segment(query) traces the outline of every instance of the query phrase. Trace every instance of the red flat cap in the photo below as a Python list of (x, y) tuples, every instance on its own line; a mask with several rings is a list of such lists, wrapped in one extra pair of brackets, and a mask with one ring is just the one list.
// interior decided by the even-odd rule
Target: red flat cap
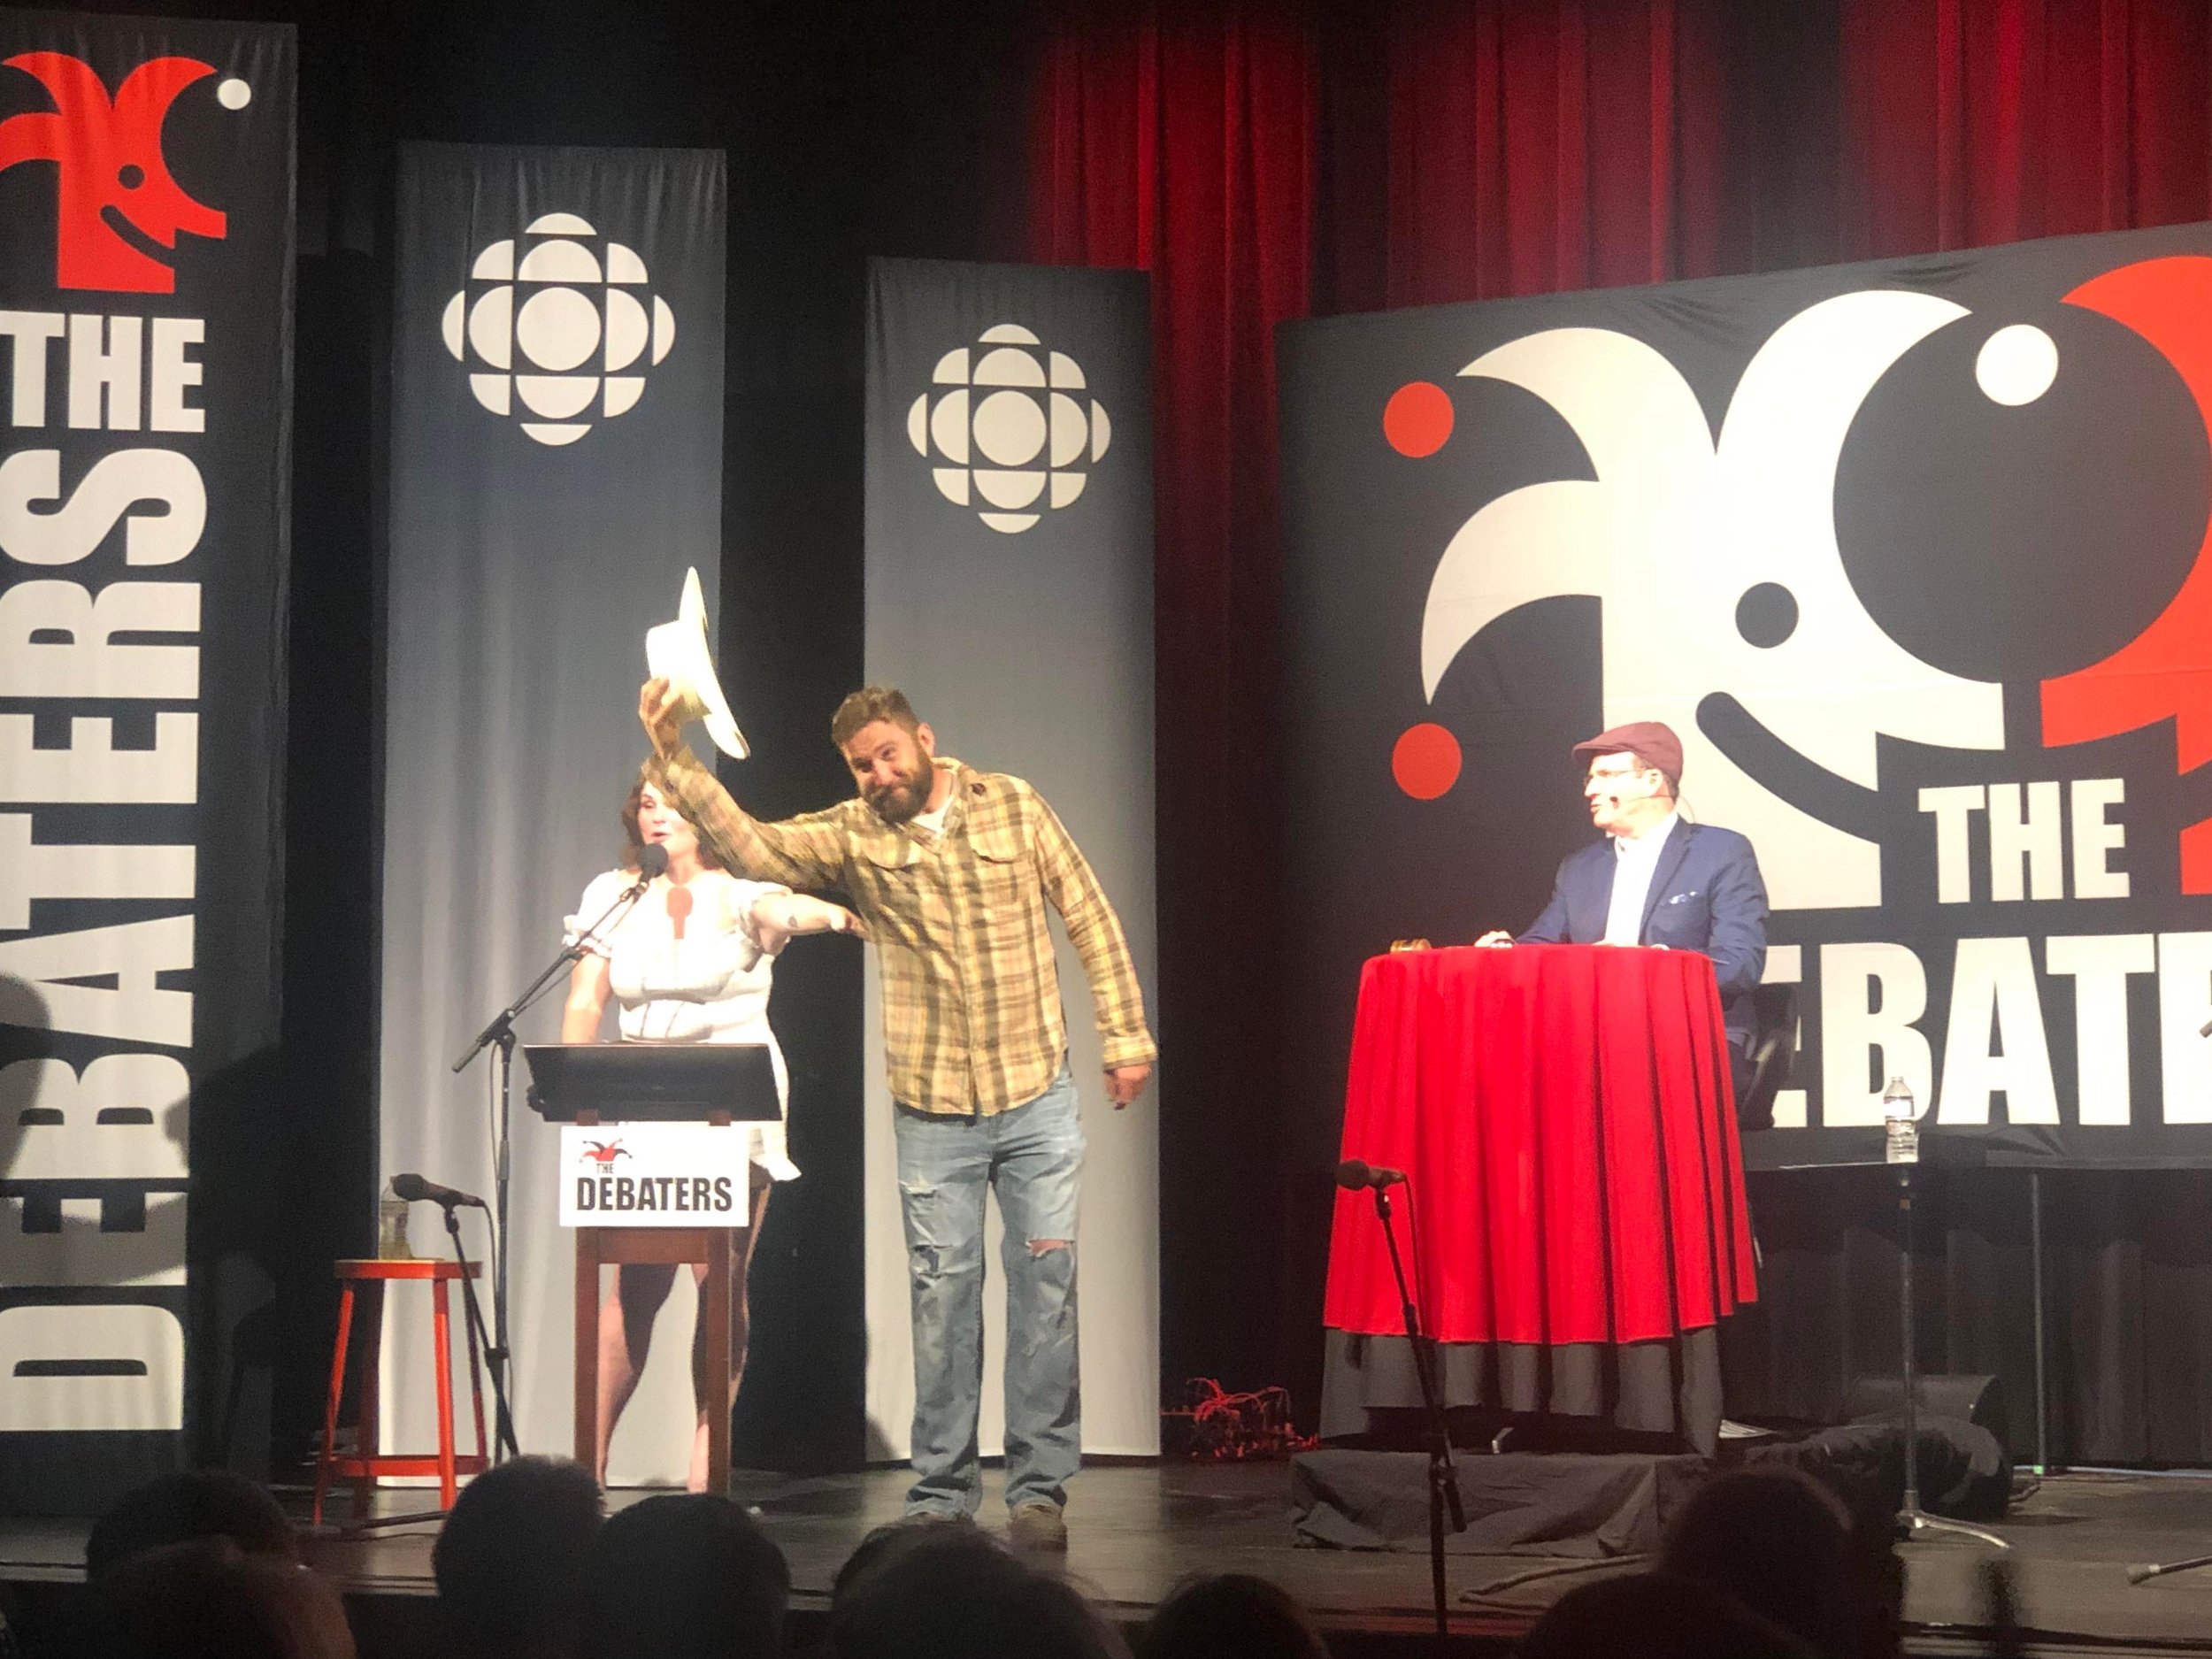
[(1574, 746), (1571, 753), (1580, 758), (1631, 750), (1661, 771), (1671, 786), (1678, 786), (1683, 765), (1683, 749), (1680, 739), (1668, 725), (1655, 721), (1639, 721), (1615, 726)]

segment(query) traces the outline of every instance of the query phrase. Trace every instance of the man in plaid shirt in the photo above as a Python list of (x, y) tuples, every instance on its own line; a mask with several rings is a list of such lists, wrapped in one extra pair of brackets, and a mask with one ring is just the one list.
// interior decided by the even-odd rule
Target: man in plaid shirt
[(658, 679), (641, 691), (640, 710), (671, 795), (739, 873), (800, 888), (843, 890), (878, 947), (904, 1227), (910, 1256), (916, 1390), (910, 1514), (972, 1515), (981, 1498), (977, 1428), (981, 1382), (982, 1246), (986, 1187), (996, 1191), (1004, 1224), (1009, 1334), (1006, 1390), (1007, 1497), (1016, 1541), (1037, 1548), (1064, 1548), (1064, 1486), (1080, 1464), (1074, 1240), (1083, 1144), (1046, 903), (1059, 910), (1094, 990), (1109, 1095), (1118, 1110), (1141, 1094), (1156, 1055), (1123, 929), (1085, 858), (1052, 810), (1028, 782), (936, 757), (934, 735), (897, 689), (868, 687), (848, 696), (832, 720), (832, 737), (857, 781), (857, 795), (824, 810), (768, 824), (749, 817), (681, 741), (678, 697)]

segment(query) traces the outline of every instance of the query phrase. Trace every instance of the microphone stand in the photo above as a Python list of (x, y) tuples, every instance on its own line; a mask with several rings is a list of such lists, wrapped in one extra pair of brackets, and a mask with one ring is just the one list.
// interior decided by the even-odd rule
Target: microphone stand
[[(601, 930), (641, 900), (653, 879), (641, 871), (639, 877), (604, 912), (563, 949), (514, 1001), (494, 1018), (451, 1066), (451, 1072), (460, 1074), (485, 1048), (495, 1046), (499, 1054), (491, 1083), (495, 1177), (495, 1199), (490, 1242), (495, 1335), (484, 1351), (495, 1396), (504, 1415), (510, 1361), (508, 1236), (510, 1186), (510, 1135), (514, 1022), (587, 952)], [(499, 1441), (494, 1461), (503, 1461), (504, 1448), (511, 1438), (511, 1432)]]
[[(458, 1204), (442, 1205), (455, 1257), (459, 1266), (465, 1325), (472, 1347), (488, 1351), (490, 1340), (460, 1232)], [(505, 1385), (498, 1369), (491, 1371), (495, 1407), (495, 1462), (520, 1455)]]
[(1445, 1564), (1445, 1518), (1448, 1509), (1453, 1532), (1464, 1532), (1467, 1525), (1455, 1476), (1432, 1343), (1423, 1333), (1394, 1234), (1393, 1214), (1385, 1185), (1375, 1185), (1371, 1189), (1402, 1304), (1402, 1316), (1413, 1356), (1424, 1406), (1428, 1454), (1428, 1509), (1431, 1578), (1436, 1635), (1448, 1650), (1449, 1635)]
[(1940, 1533), (1972, 1538), (2001, 1550), (2011, 1548), (2008, 1540), (1982, 1528), (1932, 1515), (1922, 1508), (1918, 1478), (1917, 1438), (1918, 1420), (1913, 1256), (1913, 1178), (1917, 1158), (1892, 1164), (1898, 1187), (1900, 1222), (1900, 1305), (1903, 1402), (1903, 1488), (1901, 1507), (1894, 1521), (1899, 1541), (1914, 1542), (1925, 1533)]
[[(2127, 1569), (2127, 1582), (2132, 1586), (2155, 1578), (2179, 1572), (2191, 1571), (2212, 1565), (2212, 1554), (2161, 1563), (2137, 1564)], [(2200, 1038), (2212, 1038), (2212, 1021), (2208, 1021), (2199, 1030)]]

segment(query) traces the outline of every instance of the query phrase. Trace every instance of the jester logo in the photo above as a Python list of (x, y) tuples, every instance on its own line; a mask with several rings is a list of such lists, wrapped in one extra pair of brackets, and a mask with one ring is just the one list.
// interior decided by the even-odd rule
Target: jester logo
[(617, 1158), (631, 1156), (618, 1140), (607, 1142), (587, 1141), (583, 1142), (586, 1150), (580, 1155), (580, 1161), (603, 1171), (611, 1170)]
[[(1485, 628), (1522, 606), (1560, 594), (1601, 599), (1604, 725), (1663, 718), (1682, 734), (1701, 814), (1753, 837), (1777, 909), (1863, 908), (1882, 903), (1881, 849), (1824, 806), (1873, 795), (1881, 738), (1960, 751), (2006, 747), (2004, 684), (1939, 666), (1897, 641), (1856, 591), (1838, 541), (1839, 464), (1855, 418), (1900, 358), (1969, 311), (1933, 294), (1888, 288), (1847, 293), (1809, 306), (1770, 334), (1740, 374), (1716, 435), (1697, 396), (1673, 364), (1644, 342), (1606, 327), (1555, 327), (1506, 342), (1459, 372), (1522, 388), (1564, 419), (1586, 452), (1591, 475), (1524, 486), (1484, 504), (1453, 534), (1433, 572), (1422, 618), (1419, 675), (1432, 703), (1448, 667)], [(2101, 657), (2043, 676), (2036, 686), (2043, 746), (2084, 743), (2173, 720), (2177, 772), (2190, 773), (2212, 757), (2212, 534), (2191, 530), (2194, 558), (2157, 615), (2101, 645)], [(2163, 357), (2212, 426), (2212, 257), (2186, 256), (2142, 260), (2098, 275), (2063, 296), (2066, 305), (2116, 321)], [(2040, 399), (2060, 374), (2059, 349), (2047, 330), (2016, 323), (1991, 332), (1973, 364), (1980, 396), (2019, 408)], [(1384, 409), (1384, 435), (1402, 456), (1438, 452), (1450, 438), (1455, 407), (1444, 388), (1416, 380), (1398, 388)], [(1453, 787), (1462, 763), (1455, 737), (1425, 720), (1398, 739), (1393, 772), (1407, 795), (1433, 800)], [(2182, 892), (2212, 893), (2212, 818), (2179, 830)]]
[[(0, 122), (0, 172), (27, 162), (51, 162), (58, 168), (56, 281), (61, 288), (165, 294), (174, 292), (174, 267), (155, 250), (174, 250), (180, 232), (219, 241), (227, 234), (227, 215), (190, 196), (173, 179), (164, 158), (163, 126), (178, 95), (215, 71), (206, 63), (180, 56), (151, 59), (132, 71), (111, 97), (99, 76), (84, 61), (61, 53), (35, 50), (4, 61), (41, 82), (55, 108), (21, 114)], [(217, 100), (226, 109), (241, 110), (251, 98), (247, 82), (233, 78), (217, 87)]]

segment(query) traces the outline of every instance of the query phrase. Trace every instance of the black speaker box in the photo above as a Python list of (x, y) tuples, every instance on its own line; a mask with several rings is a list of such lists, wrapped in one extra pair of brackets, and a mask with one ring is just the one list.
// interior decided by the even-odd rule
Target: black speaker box
[[(2004, 1399), (1999, 1379), (1990, 1374), (1932, 1374), (1916, 1378), (1916, 1406), (1923, 1417), (1938, 1417), (1962, 1419), (1985, 1429), (2002, 1440), (2006, 1426)], [(1900, 1416), (1903, 1409), (1902, 1379), (1893, 1375), (1856, 1377), (1847, 1389), (1841, 1412), (1846, 1422), (1861, 1422)]]

